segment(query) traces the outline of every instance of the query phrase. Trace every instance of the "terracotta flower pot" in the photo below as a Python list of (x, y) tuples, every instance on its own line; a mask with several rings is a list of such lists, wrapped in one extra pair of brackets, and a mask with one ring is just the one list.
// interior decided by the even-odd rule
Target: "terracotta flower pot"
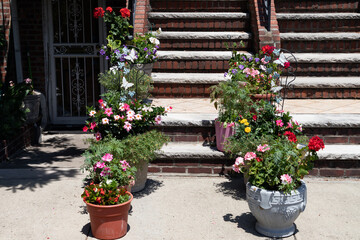
[(275, 94), (271, 94), (270, 93), (266, 94), (254, 94), (249, 97), (254, 101), (260, 101), (262, 99), (266, 100), (270, 102), (274, 102), (275, 100), (276, 95)]
[(220, 151), (224, 151), (224, 143), (226, 142), (229, 137), (235, 134), (235, 130), (233, 126), (226, 126), (224, 129), (223, 123), (218, 121), (215, 121), (215, 125), (216, 143), (217, 149)]
[(99, 239), (116, 239), (124, 236), (127, 232), (127, 227), (128, 213), (130, 209), (131, 202), (133, 199), (133, 195), (129, 192), (126, 193), (130, 196), (130, 200), (124, 203), (116, 205), (97, 205), (85, 202), (87, 206), (87, 210), (90, 216), (91, 230), (93, 236)]

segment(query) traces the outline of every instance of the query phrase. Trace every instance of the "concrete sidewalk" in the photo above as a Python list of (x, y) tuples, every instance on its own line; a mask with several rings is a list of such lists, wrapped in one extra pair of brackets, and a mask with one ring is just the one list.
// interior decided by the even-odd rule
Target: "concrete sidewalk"
[[(11, 163), (1, 164), (0, 175), (0, 195), (2, 199), (0, 219), (0, 240), (45, 239), (92, 239), (90, 230), (89, 217), (80, 196), (82, 192), (82, 180), (85, 176), (79, 169), (83, 161), (81, 154), (86, 147), (81, 141), (87, 136), (83, 134), (46, 134), (42, 146), (33, 147), (17, 156)], [(129, 218), (129, 231), (123, 239), (175, 240), (192, 239), (230, 239), (268, 239), (257, 234), (254, 228), (255, 220), (251, 214), (245, 200), (245, 189), (242, 179), (229, 179), (225, 177), (158, 175), (149, 175), (146, 190), (135, 194)], [(308, 204), (305, 210), (296, 221), (297, 234), (287, 239), (360, 239), (360, 210), (359, 206), (360, 190), (360, 179), (339, 179), (307, 178), (308, 196)]]

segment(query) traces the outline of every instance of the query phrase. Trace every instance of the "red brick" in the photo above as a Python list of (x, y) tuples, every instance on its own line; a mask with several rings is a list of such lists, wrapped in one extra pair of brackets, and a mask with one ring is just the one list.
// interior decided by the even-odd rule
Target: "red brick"
[(346, 144), (349, 143), (349, 137), (347, 136), (326, 136), (325, 139), (325, 144), (329, 144), (340, 143)]
[(349, 139), (349, 143), (352, 144), (360, 144), (360, 136), (357, 136), (353, 137), (355, 136), (350, 136)]
[(155, 173), (162, 171), (161, 170), (161, 169), (157, 167), (153, 167), (149, 166), (148, 168), (148, 172)]
[(315, 168), (309, 171), (309, 173), (310, 176), (315, 176), (315, 177), (319, 176), (319, 169)]
[(360, 169), (348, 169), (345, 171), (345, 175), (348, 177), (360, 177)]
[(325, 169), (320, 169), (319, 175), (323, 177), (344, 177), (345, 175), (344, 169), (332, 168), (329, 168)]
[(171, 167), (173, 168), (167, 167), (163, 167), (162, 170), (162, 172), (171, 173), (184, 173), (186, 172), (186, 168), (180, 167)]

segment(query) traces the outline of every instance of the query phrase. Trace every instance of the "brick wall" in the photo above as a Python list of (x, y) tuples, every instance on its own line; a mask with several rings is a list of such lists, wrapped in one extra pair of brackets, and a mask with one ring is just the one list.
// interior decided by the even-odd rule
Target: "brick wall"
[(9, 45), (9, 38), (11, 23), (10, 4), (10, 0), (4, 0), (0, 1), (0, 24), (1, 28), (0, 30), (0, 34), (4, 34), (6, 41), (3, 46), (0, 50), (0, 62), (1, 80), (4, 81), (5, 79), (6, 74), (7, 70), (7, 61)]
[(263, 18), (264, 14), (263, 9), (263, 2), (258, 0), (249, 0), (249, 9), (251, 17), (251, 24), (253, 36), (254, 48), (256, 52), (263, 46), (268, 45), (275, 46), (280, 49), (280, 34), (277, 20), (274, 0), (271, 0), (271, 13), (270, 26), (270, 30), (266, 29), (265, 21)]
[(136, 9), (134, 23), (134, 33), (146, 33), (148, 30), (148, 16), (147, 14), (150, 10), (150, 0), (137, 0), (136, 5)]

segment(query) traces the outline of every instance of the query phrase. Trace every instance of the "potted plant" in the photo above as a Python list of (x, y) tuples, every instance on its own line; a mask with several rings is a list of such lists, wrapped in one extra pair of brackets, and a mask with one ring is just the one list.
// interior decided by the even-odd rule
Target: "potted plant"
[(133, 198), (132, 194), (123, 187), (119, 185), (117, 181), (106, 178), (98, 184), (90, 183), (90, 185), (86, 186), (82, 195), (81, 196), (86, 204), (88, 212), (90, 216), (91, 231), (93, 236), (99, 239), (116, 239), (124, 236), (127, 232), (127, 227), (128, 213), (130, 209), (131, 202)]
[(295, 230), (294, 221), (305, 208), (306, 204), (306, 186), (302, 179), (313, 167), (314, 161), (318, 160), (317, 151), (324, 148), (324, 144), (322, 140), (316, 136), (310, 139), (303, 135), (301, 125), (292, 119), (289, 113), (285, 114), (267, 101), (262, 100), (255, 103), (255, 112), (248, 112), (238, 118), (237, 133), (229, 141), (225, 149), (237, 157), (232, 169), (236, 172), (242, 172), (247, 178), (247, 183), (246, 187), (248, 204), (251, 211), (257, 220), (256, 229), (259, 233), (271, 237), (284, 237), (292, 235)]

